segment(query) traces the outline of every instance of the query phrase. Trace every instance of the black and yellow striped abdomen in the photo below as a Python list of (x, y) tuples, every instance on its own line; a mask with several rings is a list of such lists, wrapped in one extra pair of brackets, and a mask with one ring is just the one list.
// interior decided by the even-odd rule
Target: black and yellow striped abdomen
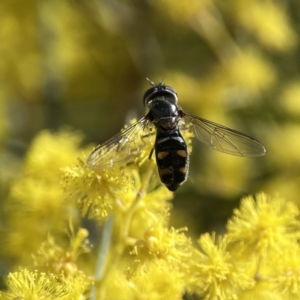
[(159, 175), (161, 180), (166, 186), (170, 191), (175, 191), (187, 178), (189, 163), (189, 155), (187, 151), (187, 147), (185, 142), (180, 132), (177, 128), (170, 130), (166, 130), (162, 128), (158, 128), (157, 131), (155, 146), (155, 152)]

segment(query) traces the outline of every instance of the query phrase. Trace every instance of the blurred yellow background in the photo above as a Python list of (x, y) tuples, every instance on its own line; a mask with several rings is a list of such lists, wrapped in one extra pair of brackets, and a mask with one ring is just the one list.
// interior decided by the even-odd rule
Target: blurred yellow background
[(0, 2), (0, 196), (4, 199), (9, 192), (10, 186), (20, 170), (27, 150), (32, 140), (39, 131), (46, 128), (54, 132), (66, 125), (83, 133), (85, 137), (84, 143), (102, 143), (120, 130), (129, 119), (142, 117), (144, 112), (142, 97), (149, 84), (144, 78), (148, 77), (155, 82), (162, 80), (177, 90), (180, 105), (186, 111), (245, 133), (258, 139), (267, 149), (266, 156), (258, 158), (240, 158), (218, 153), (195, 141), (191, 158), (189, 180), (175, 193), (174, 208), (170, 221), (177, 227), (187, 225), (192, 233), (222, 229), (242, 196), (263, 191), (270, 194), (278, 194), (299, 204), (300, 184), (300, 59), (299, 53), (300, 1), (263, 1), (259, 0), (243, 1), (238, 0), (224, 1), (196, 0), (187, 1), (91, 0), (50, 0), (22, 1), (11, 0)]

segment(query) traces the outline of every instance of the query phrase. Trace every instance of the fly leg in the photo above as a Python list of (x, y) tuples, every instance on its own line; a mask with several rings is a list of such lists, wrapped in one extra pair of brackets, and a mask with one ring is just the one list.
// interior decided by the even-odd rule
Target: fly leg
[(154, 148), (153, 146), (150, 152), (148, 160), (149, 158), (149, 161), (152, 157), (153, 152), (154, 150)]
[[(147, 141), (146, 143), (144, 139), (147, 138), (148, 138), (154, 135), (155, 133), (153, 132), (151, 133), (149, 133), (142, 136), (141, 139), (144, 145), (147, 143)], [(150, 160), (152, 158), (153, 150), (154, 152), (154, 147), (152, 147), (152, 148), (149, 155), (148, 159)]]

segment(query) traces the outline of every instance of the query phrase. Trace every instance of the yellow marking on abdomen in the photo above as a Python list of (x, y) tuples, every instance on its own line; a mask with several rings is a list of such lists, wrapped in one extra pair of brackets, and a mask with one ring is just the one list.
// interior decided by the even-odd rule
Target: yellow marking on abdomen
[(187, 153), (186, 150), (177, 150), (177, 152), (176, 152), (179, 156), (183, 157), (187, 157)]
[(162, 159), (166, 157), (168, 154), (169, 156), (169, 152), (167, 151), (162, 151), (157, 153), (157, 157), (158, 159)]
[(184, 174), (187, 173), (187, 168), (186, 167), (182, 167), (178, 169), (179, 171), (180, 172)]
[(159, 172), (161, 176), (171, 174), (172, 173), (170, 169), (168, 168), (163, 168), (165, 169), (160, 169)]

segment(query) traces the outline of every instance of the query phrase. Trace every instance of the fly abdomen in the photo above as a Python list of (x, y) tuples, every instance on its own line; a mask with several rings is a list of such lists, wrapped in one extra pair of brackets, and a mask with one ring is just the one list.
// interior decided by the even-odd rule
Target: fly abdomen
[(170, 191), (174, 191), (186, 180), (188, 172), (188, 163), (189, 157), (186, 144), (179, 130), (178, 129), (170, 131), (171, 130), (165, 130), (161, 128), (157, 128), (157, 133), (155, 147), (155, 152), (159, 175), (161, 180), (166, 186)]

